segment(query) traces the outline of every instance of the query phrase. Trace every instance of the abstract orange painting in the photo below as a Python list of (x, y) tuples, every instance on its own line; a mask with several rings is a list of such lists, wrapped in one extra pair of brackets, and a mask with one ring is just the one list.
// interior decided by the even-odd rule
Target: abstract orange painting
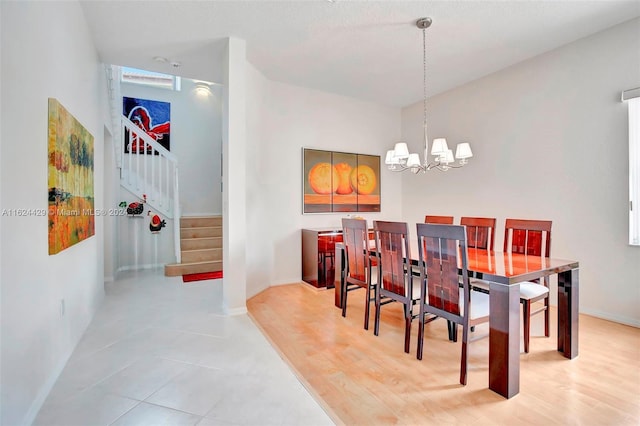
[(94, 209), (94, 137), (55, 99), (49, 97), (48, 104), (48, 227), (49, 254), (53, 255), (95, 234)]
[(303, 148), (303, 213), (356, 212), (380, 212), (380, 156), (319, 150)]

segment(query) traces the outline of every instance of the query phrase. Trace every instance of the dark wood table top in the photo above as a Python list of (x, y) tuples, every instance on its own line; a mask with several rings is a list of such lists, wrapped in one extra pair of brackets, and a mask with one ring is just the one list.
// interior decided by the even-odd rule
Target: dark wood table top
[(471, 248), (467, 249), (468, 265), (468, 270), (483, 274), (483, 279), (504, 284), (513, 284), (578, 268), (580, 263), (574, 260), (570, 260), (555, 258), (549, 258), (538, 256), (490, 251), (480, 249)]
[[(483, 249), (467, 248), (467, 254), (468, 262), (467, 269), (472, 272), (482, 273), (482, 279), (502, 284), (510, 285), (570, 270), (579, 268), (579, 261), (520, 254), (499, 252)], [(417, 265), (418, 255), (417, 240), (410, 240), (410, 246), (412, 263)], [(370, 247), (375, 255), (375, 240), (370, 240)]]

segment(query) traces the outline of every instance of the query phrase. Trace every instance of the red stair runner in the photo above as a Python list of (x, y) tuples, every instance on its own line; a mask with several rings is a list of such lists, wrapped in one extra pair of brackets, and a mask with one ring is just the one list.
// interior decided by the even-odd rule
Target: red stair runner
[(199, 273), (191, 274), (187, 274), (182, 276), (184, 282), (188, 282), (199, 281), (204, 280), (219, 279), (223, 278), (223, 271), (216, 271), (214, 272)]

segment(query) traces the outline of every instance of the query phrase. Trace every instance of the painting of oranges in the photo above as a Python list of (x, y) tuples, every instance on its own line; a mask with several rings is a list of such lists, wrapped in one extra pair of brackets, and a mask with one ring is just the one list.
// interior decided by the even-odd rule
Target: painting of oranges
[(373, 212), (380, 211), (380, 156), (308, 149), (303, 148), (303, 213), (342, 212)]

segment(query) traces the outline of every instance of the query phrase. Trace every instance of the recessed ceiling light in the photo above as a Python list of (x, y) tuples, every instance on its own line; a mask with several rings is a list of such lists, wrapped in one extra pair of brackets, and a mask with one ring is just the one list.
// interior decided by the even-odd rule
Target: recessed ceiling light
[(154, 61), (163, 63), (167, 63), (170, 61), (167, 58), (159, 56), (156, 56), (152, 58)]

